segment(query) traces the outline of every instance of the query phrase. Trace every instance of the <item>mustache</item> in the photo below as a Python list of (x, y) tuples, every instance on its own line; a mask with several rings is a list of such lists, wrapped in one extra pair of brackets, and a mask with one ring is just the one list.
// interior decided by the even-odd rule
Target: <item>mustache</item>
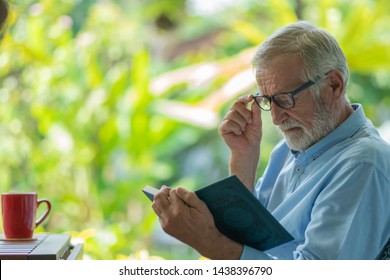
[(302, 124), (298, 121), (294, 119), (289, 119), (279, 125), (277, 125), (278, 129), (282, 131), (282, 132), (292, 128), (297, 128), (295, 127), (303, 128)]

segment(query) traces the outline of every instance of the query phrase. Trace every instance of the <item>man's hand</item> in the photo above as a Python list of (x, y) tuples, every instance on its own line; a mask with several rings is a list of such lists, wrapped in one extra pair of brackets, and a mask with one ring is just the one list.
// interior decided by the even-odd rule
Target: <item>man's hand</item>
[[(247, 95), (239, 98), (236, 101), (225, 116), (219, 127), (219, 132), (222, 138), (234, 154), (235, 153), (247, 153), (252, 149), (259, 147), (262, 136), (262, 131), (261, 110), (253, 100), (253, 95)], [(250, 102), (252, 102), (251, 109), (247, 107)]]
[[(236, 174), (251, 192), (253, 190), (255, 177), (260, 153), (260, 144), (262, 136), (262, 129), (261, 110), (257, 104), (253, 100), (253, 95), (247, 95), (238, 98), (224, 118), (219, 127), (219, 133), (224, 141), (231, 150), (230, 169), (230, 174)], [(248, 105), (252, 102), (249, 110)]]
[(163, 188), (154, 198), (152, 206), (153, 210), (159, 217), (161, 226), (165, 232), (194, 248), (201, 254), (206, 257), (213, 259), (239, 259), (243, 246), (233, 241), (221, 234), (215, 226), (213, 217), (205, 203), (198, 198), (195, 193), (181, 188), (172, 189), (168, 188)]

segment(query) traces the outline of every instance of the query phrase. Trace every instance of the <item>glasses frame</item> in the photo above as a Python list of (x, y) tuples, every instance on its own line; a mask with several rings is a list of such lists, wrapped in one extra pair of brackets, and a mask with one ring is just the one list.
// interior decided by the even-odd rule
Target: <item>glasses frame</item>
[[(314, 80), (310, 80), (291, 92), (281, 93), (276, 94), (272, 96), (263, 95), (259, 95), (262, 93), (258, 92), (253, 95), (254, 100), (256, 103), (262, 110), (267, 111), (271, 111), (271, 106), (273, 101), (277, 106), (278, 106), (283, 109), (290, 109), (294, 107), (295, 105), (295, 101), (294, 96), (313, 85), (319, 81), (321, 77), (316, 77), (316, 79)], [(274, 98), (281, 95), (286, 95), (290, 96), (292, 101), (293, 105), (289, 107), (283, 107), (280, 103), (279, 105), (278, 101)], [(270, 108), (268, 109), (263, 108), (257, 100), (256, 97), (260, 97), (265, 98), (269, 101), (270, 105)]]

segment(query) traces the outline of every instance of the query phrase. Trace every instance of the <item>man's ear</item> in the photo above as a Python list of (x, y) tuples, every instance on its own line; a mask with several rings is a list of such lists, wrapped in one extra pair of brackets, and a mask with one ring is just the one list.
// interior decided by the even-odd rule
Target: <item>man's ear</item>
[(344, 92), (344, 80), (342, 75), (340, 71), (336, 69), (334, 69), (329, 72), (327, 76), (328, 84), (329, 85), (332, 97), (336, 100), (340, 99), (343, 96)]

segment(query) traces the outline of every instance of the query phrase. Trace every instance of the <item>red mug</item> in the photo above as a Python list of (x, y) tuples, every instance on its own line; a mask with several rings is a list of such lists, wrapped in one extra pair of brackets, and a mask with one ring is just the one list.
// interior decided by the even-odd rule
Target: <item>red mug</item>
[[(51, 203), (46, 199), (39, 199), (38, 201), (37, 193), (30, 192), (32, 193), (4, 193), (1, 195), (2, 205), (2, 212), (3, 226), (5, 238), (12, 239), (30, 239), (33, 237), (33, 233), (36, 227), (40, 225), (47, 217), (51, 209)], [(47, 206), (46, 210), (39, 219), (35, 220), (37, 209), (41, 203), (45, 203)]]

